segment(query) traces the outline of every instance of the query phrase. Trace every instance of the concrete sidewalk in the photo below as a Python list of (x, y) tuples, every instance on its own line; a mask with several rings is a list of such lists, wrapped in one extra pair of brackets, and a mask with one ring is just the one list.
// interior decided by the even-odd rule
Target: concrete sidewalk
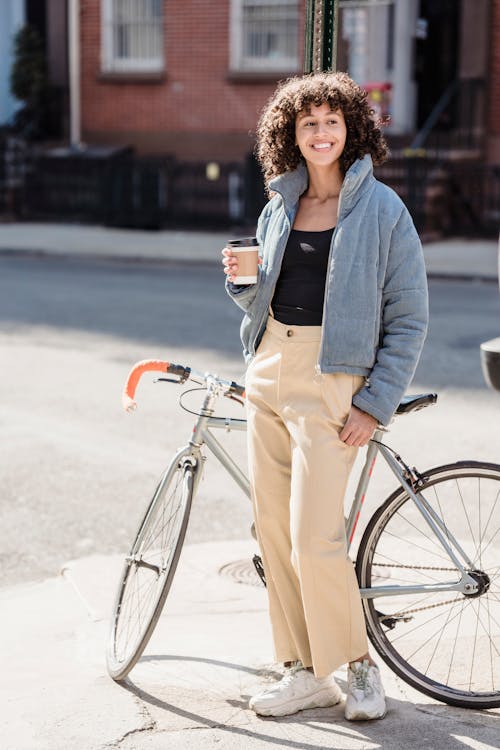
[[(229, 237), (227, 232), (185, 231), (150, 231), (117, 229), (95, 226), (77, 225), (24, 223), (0, 224), (0, 255), (22, 253), (136, 261), (187, 263), (221, 263), (221, 250)], [(456, 238), (423, 244), (428, 276), (473, 279), (496, 280), (498, 276), (498, 243), (493, 240), (472, 240)]]
[[(146, 652), (125, 683), (115, 684), (107, 675), (104, 659), (109, 617), (123, 557), (96, 556), (67, 564), (59, 578), (0, 590), (2, 618), (1, 659), (2, 664), (0, 742), (1, 750), (102, 750), (119, 747), (125, 750), (204, 750), (215, 746), (222, 750), (261, 750), (276, 747), (312, 750), (317, 748), (398, 750), (402, 748), (451, 750), (499, 748), (500, 711), (463, 710), (436, 703), (406, 685), (382, 664), (381, 668), (388, 697), (388, 715), (383, 721), (351, 723), (343, 718), (343, 703), (331, 708), (305, 711), (282, 719), (261, 719), (247, 709), (248, 696), (279, 676), (279, 666), (273, 663), (265, 592), (249, 565), (256, 543), (249, 541), (210, 543), (186, 546), (163, 614)], [(345, 669), (337, 671), (337, 680), (345, 692)]]

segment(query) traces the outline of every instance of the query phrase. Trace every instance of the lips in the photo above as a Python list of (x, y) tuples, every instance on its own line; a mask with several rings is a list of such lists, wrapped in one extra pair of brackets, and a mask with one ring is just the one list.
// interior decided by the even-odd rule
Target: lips
[(312, 144), (312, 148), (315, 150), (321, 151), (326, 150), (332, 147), (333, 144), (329, 142), (324, 142), (322, 143)]

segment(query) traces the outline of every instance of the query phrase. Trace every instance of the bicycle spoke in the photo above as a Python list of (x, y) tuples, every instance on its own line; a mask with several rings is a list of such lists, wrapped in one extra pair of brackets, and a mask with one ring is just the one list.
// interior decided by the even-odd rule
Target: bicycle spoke
[[(131, 595), (127, 600), (126, 620), (127, 628), (124, 643), (125, 647), (132, 642), (133, 643), (137, 637), (134, 631), (140, 631), (142, 613), (150, 608), (146, 605), (150, 600), (154, 582), (145, 582), (139, 585), (137, 571), (134, 571), (134, 579), (132, 583), (132, 591)], [(125, 611), (123, 616), (125, 619)]]
[[(438, 618), (442, 616), (442, 613), (439, 614), (422, 623), (411, 630), (407, 633), (404, 634), (405, 637), (419, 629), (426, 626)], [(441, 628), (439, 628), (425, 641), (416, 648), (409, 658), (411, 658), (417, 653), (422, 650), (425, 646), (436, 634), (440, 632)], [(458, 616), (458, 612), (451, 620), (450, 623)], [(470, 604), (470, 602), (465, 602), (464, 606)], [(393, 643), (399, 639), (394, 639)]]
[[(490, 631), (487, 629), (482, 620), (479, 613), (481, 606), (487, 607), (487, 603), (482, 601), (480, 598), (478, 601), (478, 615), (477, 613), (478, 620), (483, 630), (489, 641), (490, 645), (490, 649), (494, 648), (498, 656), (500, 656), (500, 652), (495, 645), (491, 637)], [(489, 604), (487, 609), (489, 610)], [(488, 615), (489, 617), (489, 611)]]
[(458, 480), (454, 480), (456, 481), (458, 491), (464, 512), (465, 517), (466, 517), (469, 528), (476, 551), (477, 553), (477, 544), (476, 544), (474, 535), (470, 521), (469, 516), (465, 507), (465, 505), (462, 494), (459, 487)]
[[(428, 541), (432, 542), (437, 549), (442, 553), (442, 547), (437, 539), (430, 537), (428, 528), (426, 533), (414, 523), (410, 521), (399, 511), (397, 515), (402, 518), (413, 528), (419, 533)], [(433, 553), (432, 550), (427, 550), (432, 554), (436, 554), (438, 557), (442, 555), (437, 555), (437, 553)]]
[(148, 615), (151, 607), (151, 603), (154, 599), (156, 590), (156, 582), (153, 580), (149, 582), (139, 583), (138, 576), (135, 576), (135, 585), (133, 591), (134, 592), (130, 599), (128, 611), (128, 624), (125, 645), (133, 644), (139, 636), (141, 632), (143, 619)]
[[(492, 691), (494, 688), (494, 682), (493, 661), (493, 657), (492, 648), (494, 645), (490, 637), (489, 641), (490, 645), (490, 659), (491, 675)], [(486, 607), (488, 616), (488, 620), (490, 620), (490, 612), (489, 601), (487, 598), (486, 603)], [(500, 656), (500, 652), (495, 648), (498, 656)]]
[[(377, 552), (377, 557), (386, 560), (390, 563), (392, 563), (396, 566), (398, 566), (398, 562), (394, 559), (385, 554), (381, 553), (382, 552)], [(424, 572), (420, 570), (418, 571), (426, 578), (433, 582), (438, 582), (439, 579), (432, 575), (427, 571)], [(374, 561), (372, 566), (376, 566), (380, 564)], [(404, 582), (406, 579), (400, 579)], [(380, 565), (384, 565), (381, 562)], [(414, 571), (417, 569), (413, 569)]]
[(499, 525), (494, 534), (490, 539), (487, 545), (486, 546), (483, 550), (483, 554), (484, 554), (492, 542), (496, 537), (500, 531), (500, 525)]
[[(485, 535), (488, 528), (495, 509), (500, 496), (500, 490), (496, 493), (496, 497), (488, 518), (484, 526), (484, 533)], [(483, 538), (483, 534), (480, 541), (480, 546), (482, 543)], [(485, 550), (483, 548), (483, 554)], [(476, 562), (476, 560), (473, 561)]]
[(479, 560), (480, 567), (482, 568), (482, 545), (481, 522), (481, 491), (480, 478), (478, 478), (478, 528), (479, 544), (478, 548)]
[[(479, 619), (476, 615), (476, 625), (474, 639), (474, 646), (472, 654), (471, 663), (470, 675), (469, 680), (469, 690), (471, 690), (472, 685), (473, 667), (474, 663), (474, 659), (477, 643), (477, 636), (479, 625)], [(472, 603), (472, 608), (474, 611), (474, 607)]]
[(492, 615), (491, 618), (497, 627), (500, 634), (500, 624)]
[[(438, 613), (427, 620), (416, 625), (412, 629), (403, 631), (400, 636), (395, 637), (390, 643), (394, 643), (402, 638), (406, 638), (407, 639), (409, 635), (411, 635), (418, 630), (425, 627), (440, 617), (442, 617), (442, 613), (438, 611)], [(454, 606), (454, 604), (451, 605)]]
[(450, 564), (450, 558), (443, 555), (439, 555), (436, 553), (423, 547), (412, 541), (410, 541), (403, 536), (399, 536), (393, 532), (385, 530), (386, 535), (392, 537), (398, 541), (403, 542), (407, 545), (410, 544), (416, 548), (428, 554), (431, 554), (441, 559)]
[(440, 606), (442, 602), (437, 602), (430, 604), (429, 600), (436, 596), (441, 596), (443, 592), (430, 592), (430, 593), (422, 595), (415, 599), (409, 602), (407, 606), (403, 609), (398, 609), (394, 616), (400, 616), (405, 614), (410, 613), (415, 609), (423, 611), (424, 610)]
[(434, 484), (432, 489), (434, 490), (434, 494), (439, 508), (440, 513), (439, 513), (441, 521), (442, 521), (445, 527), (444, 530), (445, 535), (448, 539), (448, 540), (451, 544), (451, 540), (449, 536), (448, 528), (445, 522), (444, 514), (439, 497), (437, 493), (437, 486), (438, 485)]
[[(168, 519), (164, 520), (162, 524), (157, 524), (151, 528), (149, 536), (145, 541), (144, 546), (147, 549), (153, 547), (156, 542), (158, 538), (169, 525), (171, 521), (179, 512), (179, 508), (177, 506), (172, 512)], [(165, 509), (163, 509), (162, 513), (164, 516)], [(160, 548), (163, 548), (163, 542)]]
[(453, 610), (454, 605), (449, 609), (447, 618), (444, 624), (440, 630), (440, 634), (433, 651), (430, 657), (425, 673), (427, 674), (430, 666), (433, 660), (447, 625), (450, 619), (451, 614)]
[(446, 681), (446, 684), (449, 684), (450, 680), (451, 671), (455, 655), (456, 647), (458, 639), (459, 629), (461, 624), (462, 616), (465, 604), (465, 600), (463, 600), (461, 609), (460, 614), (457, 625), (457, 630), (455, 635), (449, 669)]

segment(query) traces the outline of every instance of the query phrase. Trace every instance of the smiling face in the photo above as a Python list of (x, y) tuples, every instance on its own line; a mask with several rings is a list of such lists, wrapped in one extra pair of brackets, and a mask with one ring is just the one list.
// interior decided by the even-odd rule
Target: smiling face
[(318, 166), (330, 166), (337, 162), (342, 153), (346, 142), (347, 132), (344, 116), (341, 110), (332, 111), (328, 103), (324, 103), (319, 106), (311, 105), (310, 110), (299, 113), (296, 118), (295, 129), (296, 143), (307, 164)]

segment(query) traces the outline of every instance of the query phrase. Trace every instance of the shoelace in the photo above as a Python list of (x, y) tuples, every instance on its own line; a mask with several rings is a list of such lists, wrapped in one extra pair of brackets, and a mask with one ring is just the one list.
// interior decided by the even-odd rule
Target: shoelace
[(366, 695), (373, 694), (373, 688), (368, 678), (369, 676), (369, 672), (370, 666), (366, 660), (353, 671), (354, 676), (355, 688), (362, 691)]
[(285, 676), (282, 678), (281, 683), (284, 687), (285, 686), (289, 685), (292, 681), (296, 673), (304, 669), (302, 665), (293, 665), (295, 666), (288, 667)]

